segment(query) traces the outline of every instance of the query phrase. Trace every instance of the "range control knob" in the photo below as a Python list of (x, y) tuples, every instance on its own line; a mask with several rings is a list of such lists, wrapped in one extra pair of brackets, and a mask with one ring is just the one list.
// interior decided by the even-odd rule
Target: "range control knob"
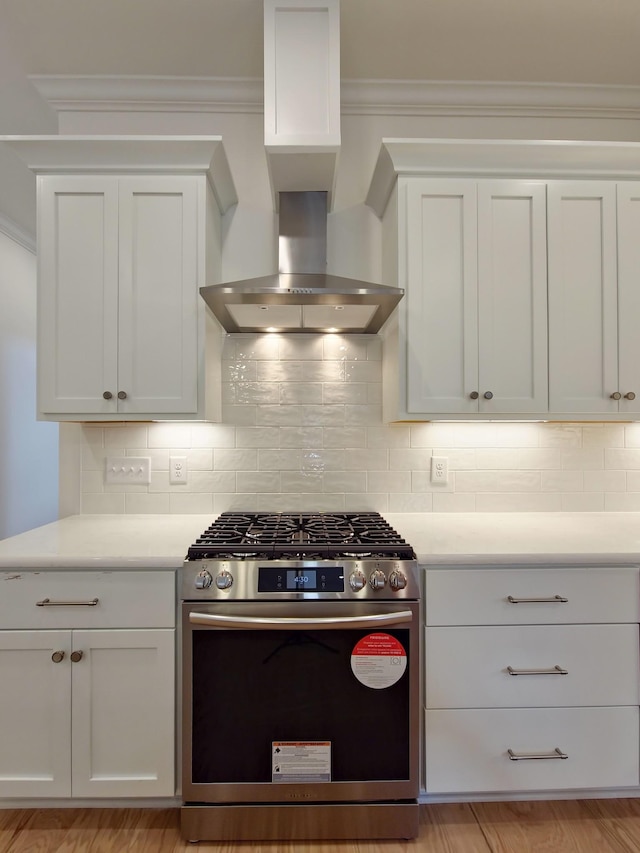
[(403, 572), (399, 570), (395, 570), (390, 573), (389, 579), (389, 584), (392, 589), (396, 591), (404, 589), (407, 585), (407, 579)]
[(385, 587), (386, 583), (386, 577), (384, 573), (380, 570), (374, 570), (370, 576), (369, 582), (372, 589), (376, 591), (381, 590)]
[(364, 574), (361, 570), (357, 569), (350, 574), (349, 581), (350, 586), (353, 591), (357, 592), (361, 590), (365, 587), (366, 583), (366, 578)]
[(228, 570), (224, 569), (218, 573), (215, 580), (216, 586), (218, 589), (223, 590), (229, 589), (233, 583), (233, 576)]
[(196, 589), (207, 589), (211, 586), (213, 579), (210, 573), (206, 570), (201, 570), (197, 575), (195, 579), (195, 585)]

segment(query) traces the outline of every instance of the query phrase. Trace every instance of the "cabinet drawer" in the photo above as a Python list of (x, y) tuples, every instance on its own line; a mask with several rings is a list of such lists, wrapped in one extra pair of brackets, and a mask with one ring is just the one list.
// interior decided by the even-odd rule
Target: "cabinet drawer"
[[(626, 625), (515, 626), (485, 627), (445, 627), (427, 628), (425, 634), (426, 708), (464, 708), (639, 705), (639, 666), (638, 625)], [(521, 674), (511, 674), (508, 667)]]
[[(175, 627), (175, 576), (173, 572), (99, 571), (94, 572), (72, 571), (44, 571), (40, 572), (5, 572), (0, 574), (0, 623), (4, 629), (97, 628), (120, 628)], [(39, 607), (37, 602), (47, 602)]]
[[(434, 710), (426, 712), (426, 788), (429, 793), (530, 791), (637, 786), (639, 781), (639, 708), (577, 708), (497, 710)], [(553, 756), (556, 747), (568, 758), (510, 760), (509, 748), (517, 755), (536, 753)]]
[(610, 623), (640, 622), (640, 588), (638, 567), (588, 568), (566, 568), (430, 570), (426, 571), (425, 601), (427, 625), (444, 625)]

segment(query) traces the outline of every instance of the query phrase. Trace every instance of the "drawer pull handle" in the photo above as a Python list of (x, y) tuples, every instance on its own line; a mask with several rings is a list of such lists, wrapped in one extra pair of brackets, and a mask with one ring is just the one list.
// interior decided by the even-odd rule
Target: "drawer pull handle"
[(515, 669), (510, 666), (507, 666), (507, 671), (510, 676), (528, 675), (567, 675), (569, 671), (556, 664), (553, 668), (533, 669)]
[(559, 748), (555, 748), (553, 752), (549, 753), (516, 753), (510, 749), (507, 750), (508, 755), (510, 760), (536, 760), (559, 759), (567, 759), (568, 755), (562, 752)]
[(568, 599), (562, 596), (558, 595), (542, 598), (517, 598), (510, 595), (507, 597), (507, 601), (512, 604), (529, 603), (567, 603)]
[(43, 600), (36, 602), (36, 606), (42, 607), (63, 606), (84, 606), (95, 607), (99, 602), (98, 597), (88, 601), (53, 601), (48, 598), (43, 599)]

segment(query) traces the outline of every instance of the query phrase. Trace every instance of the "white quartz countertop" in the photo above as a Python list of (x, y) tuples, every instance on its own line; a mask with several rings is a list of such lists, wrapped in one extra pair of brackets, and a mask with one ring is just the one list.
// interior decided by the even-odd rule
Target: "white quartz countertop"
[[(614, 564), (640, 562), (640, 513), (383, 513), (386, 520), (411, 544), (423, 565), (475, 565), (524, 563), (528, 564), (549, 563)], [(0, 569), (86, 568), (175, 569), (181, 565), (190, 544), (214, 519), (208, 515), (79, 515), (66, 518), (0, 541)]]

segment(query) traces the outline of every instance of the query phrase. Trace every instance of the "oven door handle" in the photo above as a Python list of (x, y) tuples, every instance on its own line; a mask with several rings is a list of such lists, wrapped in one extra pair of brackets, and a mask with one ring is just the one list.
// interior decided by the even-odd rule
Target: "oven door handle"
[(392, 625), (411, 622), (414, 614), (409, 610), (387, 613), (348, 617), (308, 617), (304, 618), (280, 617), (229, 616), (193, 612), (189, 612), (189, 620), (191, 624), (200, 625), (212, 628), (236, 629), (277, 630), (281, 629), (294, 630), (306, 630), (311, 628), (316, 630), (344, 628), (367, 628)]

